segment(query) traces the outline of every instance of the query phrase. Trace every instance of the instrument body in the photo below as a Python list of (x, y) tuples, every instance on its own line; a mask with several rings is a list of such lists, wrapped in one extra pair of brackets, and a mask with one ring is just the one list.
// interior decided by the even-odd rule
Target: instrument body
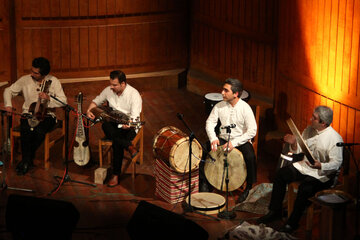
[[(31, 118), (28, 118), (28, 123), (31, 128), (36, 127), (40, 122), (44, 120), (46, 113), (46, 108), (47, 101), (43, 102), (41, 98), (39, 96), (37, 102), (34, 102), (30, 105), (29, 110), (30, 115), (31, 113)], [(51, 79), (44, 81), (41, 85), (41, 92), (48, 93), (50, 85), (51, 85), (52, 81)]]
[(139, 129), (140, 127), (146, 123), (144, 121), (140, 121), (140, 117), (134, 120), (130, 119), (127, 115), (119, 111), (115, 110), (114, 111), (111, 107), (105, 106), (100, 106), (98, 107), (92, 108), (90, 111), (95, 115), (95, 119), (98, 119), (103, 122), (114, 122), (119, 124), (128, 125), (132, 128)]
[[(224, 210), (226, 201), (225, 202), (225, 198), (222, 195), (214, 193), (206, 192), (202, 192), (198, 193), (195, 193), (191, 194), (191, 205), (194, 209), (200, 212), (208, 214), (217, 214), (222, 211)], [(189, 198), (188, 196), (185, 201), (188, 205), (189, 202)]]
[[(77, 165), (82, 166), (86, 165), (89, 162), (90, 158), (90, 152), (88, 140), (86, 137), (85, 131), (83, 123), (83, 118), (81, 114), (79, 114), (78, 120), (77, 123), (77, 130), (74, 144), (74, 148), (73, 155), (74, 161)], [(82, 113), (82, 106), (83, 96), (81, 92), (78, 95), (77, 99), (78, 109), (78, 113), (81, 113)]]
[[(218, 146), (217, 151), (208, 153), (217, 161), (213, 162), (208, 158), (206, 162), (204, 167), (205, 175), (208, 181), (211, 185), (217, 189), (222, 191), (226, 191), (225, 175), (226, 173), (224, 167), (225, 151), (223, 150), (224, 146)], [(246, 179), (247, 175), (247, 171), (245, 162), (242, 153), (238, 149), (234, 148), (228, 154), (227, 158), (228, 166), (228, 173), (229, 179), (228, 190), (231, 191), (235, 190), (242, 186)]]
[[(188, 157), (189, 159), (189, 138), (187, 135), (177, 128), (172, 126), (168, 126), (170, 127), (165, 127), (158, 131), (154, 138), (153, 143), (153, 152), (155, 157), (160, 160), (164, 161), (167, 165), (171, 167), (176, 171), (180, 173), (185, 173), (189, 172)], [(192, 151), (191, 166), (191, 170), (194, 170), (198, 168), (202, 155), (202, 148), (198, 141), (195, 138), (192, 142)]]

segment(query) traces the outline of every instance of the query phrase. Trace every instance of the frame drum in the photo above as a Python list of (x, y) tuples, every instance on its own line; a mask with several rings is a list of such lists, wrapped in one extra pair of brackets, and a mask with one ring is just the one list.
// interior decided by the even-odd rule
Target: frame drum
[[(153, 143), (153, 151), (155, 158), (163, 161), (166, 163), (178, 173), (185, 173), (189, 172), (189, 167), (188, 163), (189, 157), (189, 138), (187, 135), (177, 128), (172, 126), (168, 126), (170, 127), (165, 127), (158, 131), (154, 138)], [(202, 155), (202, 148), (198, 141), (195, 138), (192, 142), (191, 170), (197, 169), (201, 159)]]
[[(191, 206), (196, 210), (203, 213), (210, 214), (216, 214), (220, 212), (224, 209), (225, 205), (225, 198), (219, 194), (207, 192), (199, 192), (201, 193), (197, 193), (191, 194)], [(186, 202), (188, 205), (189, 201), (189, 197), (186, 198)]]
[[(208, 153), (217, 161), (213, 162), (208, 157), (204, 167), (204, 169), (206, 178), (211, 185), (217, 189), (222, 191), (226, 191), (226, 185), (225, 180), (226, 176), (226, 172), (224, 168), (225, 151), (223, 149), (224, 145), (217, 147), (217, 151)], [(247, 176), (246, 165), (241, 152), (238, 149), (234, 148), (228, 155), (227, 159), (228, 165), (228, 175), (229, 177), (228, 190), (231, 191), (235, 190), (241, 186), (242, 186), (245, 181)]]

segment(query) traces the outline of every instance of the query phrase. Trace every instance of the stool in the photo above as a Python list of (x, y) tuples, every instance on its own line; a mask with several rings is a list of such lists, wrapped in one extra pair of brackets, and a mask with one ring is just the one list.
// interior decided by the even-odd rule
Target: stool
[(317, 193), (314, 197), (310, 198), (314, 205), (318, 205), (320, 208), (320, 219), (319, 226), (320, 239), (330, 239), (328, 240), (337, 239), (345, 239), (346, 225), (346, 208), (348, 203), (352, 202), (352, 197), (348, 194), (342, 191), (338, 190), (334, 190), (324, 190)]

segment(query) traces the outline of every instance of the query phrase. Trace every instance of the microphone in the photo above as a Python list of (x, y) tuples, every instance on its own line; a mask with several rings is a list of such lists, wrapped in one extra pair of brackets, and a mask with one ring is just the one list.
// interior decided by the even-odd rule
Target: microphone
[(232, 124), (225, 126), (221, 127), (221, 129), (234, 128), (236, 127), (236, 124)]
[(183, 120), (184, 115), (180, 113), (177, 113), (177, 118), (181, 120)]
[(92, 120), (92, 122), (91, 126), (93, 126), (97, 123), (101, 121), (102, 121), (102, 117), (97, 118), (96, 120)]
[(336, 142), (336, 146), (340, 147), (345, 146), (349, 146), (360, 145), (360, 143), (350, 143), (338, 142), (337, 144)]

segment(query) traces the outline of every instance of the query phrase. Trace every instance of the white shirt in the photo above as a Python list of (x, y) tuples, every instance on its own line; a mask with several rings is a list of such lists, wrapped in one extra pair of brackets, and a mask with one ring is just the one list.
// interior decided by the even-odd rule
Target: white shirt
[[(32, 79), (30, 73), (29, 75), (25, 75), (20, 78), (14, 83), (9, 87), (5, 89), (3, 94), (4, 98), (4, 107), (12, 107), (12, 103), (11, 99), (21, 93), (23, 94), (24, 98), (24, 102), (22, 108), (22, 113), (28, 113), (30, 105), (34, 102), (38, 101), (40, 90), (40, 82), (36, 81)], [(57, 78), (51, 75), (47, 75), (44, 79), (45, 81), (50, 80), (52, 81), (49, 87), (48, 95), (54, 96), (64, 103), (67, 103), (67, 100), (60, 82)], [(49, 108), (61, 107), (63, 104), (54, 99), (50, 97), (47, 106)], [(54, 113), (49, 113), (52, 114), (54, 117)]]
[[(330, 126), (325, 129), (321, 131), (316, 131), (313, 127), (309, 126), (303, 132), (302, 136), (305, 142), (312, 154), (314, 158), (321, 162), (321, 170), (312, 168), (305, 163), (306, 156), (302, 161), (297, 162), (293, 164), (296, 169), (301, 173), (305, 175), (308, 175), (320, 180), (322, 182), (327, 182), (330, 178), (326, 176), (339, 170), (341, 166), (343, 158), (343, 148), (335, 146), (337, 142), (343, 142), (342, 137)], [(299, 143), (297, 150), (292, 152), (299, 153), (302, 151)]]
[(142, 100), (141, 96), (137, 90), (128, 84), (126, 84), (124, 91), (119, 96), (111, 90), (109, 86), (104, 89), (93, 101), (97, 106), (102, 105), (105, 101), (109, 101), (109, 107), (110, 107), (123, 113), (127, 115), (132, 119), (135, 119), (140, 116), (140, 113), (142, 109)]
[[(250, 140), (256, 135), (257, 131), (257, 126), (254, 114), (251, 108), (247, 103), (240, 99), (239, 100), (234, 107), (229, 103), (225, 101), (221, 101), (214, 106), (206, 122), (206, 131), (210, 141), (211, 142), (218, 139), (214, 130), (216, 126), (219, 118), (221, 122), (221, 127), (226, 126), (234, 123), (237, 127), (231, 129), (230, 141), (234, 147), (244, 144)], [(220, 129), (219, 137), (228, 140), (228, 134), (226, 133), (226, 129)]]

